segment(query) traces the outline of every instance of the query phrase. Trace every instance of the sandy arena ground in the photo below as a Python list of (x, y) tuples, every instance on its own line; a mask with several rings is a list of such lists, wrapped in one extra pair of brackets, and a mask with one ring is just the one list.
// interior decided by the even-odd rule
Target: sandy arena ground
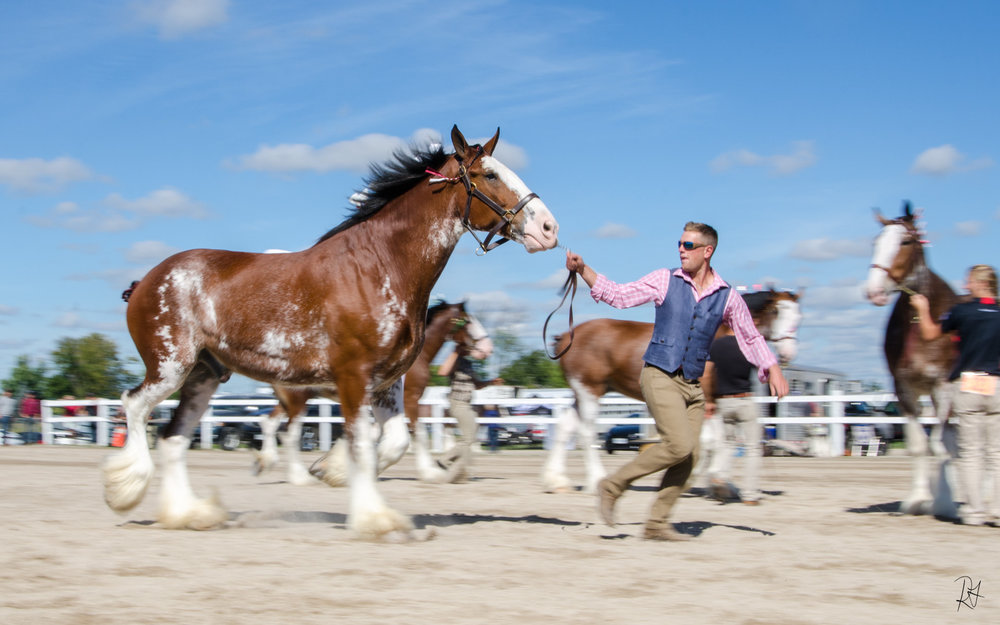
[[(680, 501), (674, 519), (678, 529), (696, 538), (688, 543), (652, 543), (639, 539), (656, 477), (641, 481), (619, 501), (617, 528), (598, 525), (593, 496), (544, 494), (539, 483), (545, 452), (509, 450), (475, 455), (474, 481), (459, 485), (434, 485), (417, 482), (410, 455), (386, 472), (379, 486), (390, 504), (414, 518), (417, 539), (406, 544), (359, 541), (345, 527), (347, 491), (323, 486), (295, 487), (284, 482), (284, 464), (261, 478), (250, 476), (250, 452), (192, 450), (189, 457), (193, 487), (203, 496), (216, 487), (233, 518), (226, 529), (204, 532), (163, 530), (154, 524), (159, 481), (155, 480), (142, 505), (121, 518), (103, 504), (98, 466), (110, 450), (67, 446), (0, 447), (0, 623), (5, 625), (216, 624), (477, 624), (490, 623), (547, 624), (629, 623), (793, 624), (1000, 623), (1000, 528), (963, 526), (930, 517), (903, 517), (892, 513), (908, 489), (910, 461), (906, 457), (765, 458), (763, 505), (722, 504), (690, 495)], [(570, 474), (582, 480), (582, 456), (570, 451)], [(603, 457), (611, 470), (633, 457), (629, 452)], [(963, 576), (980, 585), (978, 599), (963, 591)], [(303, 454), (309, 463), (320, 454)]]

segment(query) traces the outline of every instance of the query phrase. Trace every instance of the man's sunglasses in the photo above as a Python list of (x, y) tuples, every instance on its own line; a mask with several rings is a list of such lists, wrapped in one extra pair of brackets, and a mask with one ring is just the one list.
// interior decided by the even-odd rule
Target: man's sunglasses
[(678, 241), (678, 247), (680, 247), (687, 251), (690, 251), (702, 247), (706, 247), (708, 244), (697, 244), (691, 241)]

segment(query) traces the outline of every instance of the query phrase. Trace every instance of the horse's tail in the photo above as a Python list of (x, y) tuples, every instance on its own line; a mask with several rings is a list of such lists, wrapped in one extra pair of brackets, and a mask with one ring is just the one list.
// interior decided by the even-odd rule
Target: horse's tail
[(130, 285), (121, 295), (123, 301), (127, 303), (137, 286), (139, 285), (140, 281), (134, 280)]

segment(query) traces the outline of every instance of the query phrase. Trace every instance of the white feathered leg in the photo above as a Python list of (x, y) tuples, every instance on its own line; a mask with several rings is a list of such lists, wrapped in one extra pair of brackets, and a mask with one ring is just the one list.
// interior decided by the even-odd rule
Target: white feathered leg
[(159, 522), (167, 528), (178, 529), (184, 528), (200, 530), (219, 527), (227, 520), (228, 514), (215, 495), (209, 499), (200, 499), (195, 496), (190, 486), (186, 464), (186, 456), (191, 440), (184, 436), (176, 435), (158, 441), (163, 471), (160, 500)]
[(300, 453), (301, 439), (303, 426), (300, 420), (296, 419), (288, 423), (287, 431), (282, 440), (286, 450), (288, 466), (288, 483), (299, 486), (315, 484), (319, 481), (314, 478), (301, 460)]
[(273, 416), (269, 416), (261, 420), (260, 424), (262, 435), (262, 445), (259, 451), (254, 450), (254, 460), (252, 471), (253, 475), (258, 475), (274, 467), (278, 460), (277, 438), (276, 434), (280, 424), (283, 413), (280, 412)]
[(376, 486), (376, 475), (377, 459), (367, 410), (363, 409), (354, 424), (355, 432), (351, 453), (347, 454), (348, 476), (350, 491), (350, 510), (347, 526), (363, 538), (377, 538), (392, 532), (397, 531), (409, 534), (413, 528), (410, 519), (386, 505)]
[(154, 473), (154, 465), (149, 449), (146, 432), (147, 418), (159, 400), (147, 392), (130, 398), (129, 392), (124, 392), (121, 398), (126, 417), (128, 434), (124, 447), (119, 451), (109, 456), (104, 462), (102, 468), (105, 500), (108, 506), (117, 512), (125, 512), (135, 507), (144, 497)]

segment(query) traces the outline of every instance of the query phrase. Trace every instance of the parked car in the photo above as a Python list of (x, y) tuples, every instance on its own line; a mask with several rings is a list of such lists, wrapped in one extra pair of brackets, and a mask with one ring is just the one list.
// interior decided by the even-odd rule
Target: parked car
[[(608, 454), (612, 454), (616, 451), (627, 450), (639, 450), (642, 446), (648, 442), (643, 436), (642, 429), (639, 424), (618, 424), (610, 428), (605, 435), (604, 443), (604, 447)], [(627, 418), (637, 418), (643, 415), (639, 413), (632, 413)]]

